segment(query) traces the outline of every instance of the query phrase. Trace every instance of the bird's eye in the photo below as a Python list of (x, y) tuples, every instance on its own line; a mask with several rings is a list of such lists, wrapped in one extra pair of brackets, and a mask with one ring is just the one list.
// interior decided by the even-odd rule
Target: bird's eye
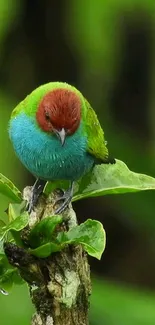
[(45, 113), (45, 117), (47, 121), (50, 121), (50, 116), (48, 112), (46, 110)]

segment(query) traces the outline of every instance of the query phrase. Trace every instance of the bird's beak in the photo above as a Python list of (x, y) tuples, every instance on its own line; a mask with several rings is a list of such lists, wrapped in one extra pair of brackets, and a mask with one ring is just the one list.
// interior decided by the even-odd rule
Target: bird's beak
[(66, 132), (64, 128), (60, 129), (62, 130), (56, 132), (56, 133), (58, 137), (61, 142), (62, 146), (64, 145), (66, 137)]

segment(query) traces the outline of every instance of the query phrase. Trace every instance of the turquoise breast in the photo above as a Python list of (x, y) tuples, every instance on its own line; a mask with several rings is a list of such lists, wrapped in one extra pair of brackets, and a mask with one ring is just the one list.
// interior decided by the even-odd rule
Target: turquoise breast
[(94, 163), (93, 157), (86, 152), (87, 144), (87, 137), (81, 134), (82, 128), (82, 122), (76, 132), (72, 136), (68, 136), (64, 145), (63, 148), (59, 140), (55, 135), (51, 135), (40, 130), (36, 123), (35, 119), (32, 118), (23, 113), (21, 113), (11, 120), (9, 127), (9, 135), (14, 147), (16, 153), (20, 160), (31, 173), (38, 178), (49, 180), (70, 180), (72, 181), (78, 179), (91, 169)]

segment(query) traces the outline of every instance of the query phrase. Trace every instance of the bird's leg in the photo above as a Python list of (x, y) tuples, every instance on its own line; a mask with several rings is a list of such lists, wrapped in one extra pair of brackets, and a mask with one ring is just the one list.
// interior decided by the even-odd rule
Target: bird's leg
[(42, 193), (45, 186), (46, 182), (45, 180), (42, 180), (38, 178), (35, 182), (32, 188), (31, 198), (29, 202), (28, 201), (27, 209), (30, 214), (36, 205), (40, 196)]
[(68, 206), (72, 199), (73, 195), (73, 188), (74, 182), (71, 182), (69, 189), (65, 191), (61, 197), (57, 199), (54, 205), (55, 205), (61, 201), (63, 201), (62, 205), (60, 205), (60, 207), (55, 210), (55, 214), (59, 214), (63, 212)]

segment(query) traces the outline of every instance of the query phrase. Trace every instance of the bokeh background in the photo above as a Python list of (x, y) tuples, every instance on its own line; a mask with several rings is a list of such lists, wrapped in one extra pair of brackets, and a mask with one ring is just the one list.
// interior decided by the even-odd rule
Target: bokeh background
[[(27, 172), (16, 158), (8, 138), (7, 127), (10, 114), (15, 105), (34, 89), (41, 84), (51, 81), (65, 81), (74, 85), (87, 97), (96, 111), (103, 126), (111, 155), (123, 160), (131, 170), (155, 176), (155, 0), (43, 0), (0, 0), (0, 172), (10, 178), (21, 189), (28, 184), (32, 184), (35, 179)], [(107, 245), (101, 261), (90, 259), (93, 281), (90, 315), (90, 325), (155, 325), (155, 192), (144, 192), (135, 194), (111, 196), (84, 200), (73, 205), (80, 221), (90, 218), (95, 218), (103, 222), (107, 235)], [(0, 325), (29, 325), (33, 308), (31, 304), (26, 286), (13, 287), (12, 293), (8, 297), (0, 295)], [(0, 210), (2, 217), (8, 203), (6, 199), (0, 196)]]

